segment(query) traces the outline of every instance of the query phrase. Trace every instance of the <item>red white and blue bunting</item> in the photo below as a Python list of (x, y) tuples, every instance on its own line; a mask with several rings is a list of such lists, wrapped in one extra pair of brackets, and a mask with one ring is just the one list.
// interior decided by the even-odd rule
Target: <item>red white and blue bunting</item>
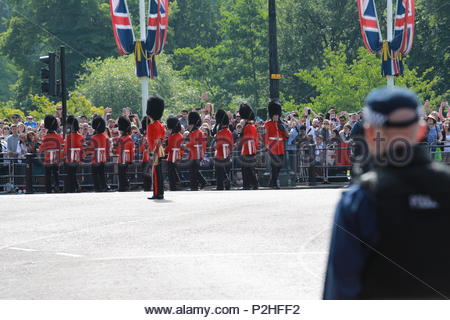
[(397, 8), (394, 26), (392, 41), (383, 41), (379, 25), (379, 21), (375, 4), (375, 0), (357, 0), (361, 31), (365, 47), (372, 53), (377, 53), (381, 52), (382, 58), (382, 76), (399, 76), (403, 74), (403, 64), (402, 59), (411, 51), (414, 35), (415, 5), (415, 0), (397, 0)]
[(131, 20), (126, 0), (110, 0), (110, 8), (114, 35), (118, 50), (121, 54), (126, 55), (134, 53), (136, 64), (136, 75), (139, 77), (148, 77), (152, 78), (157, 77), (156, 56), (161, 53), (166, 42), (168, 29), (168, 20), (169, 0), (149, 0), (149, 16), (147, 28), (147, 41), (136, 41), (133, 31)]

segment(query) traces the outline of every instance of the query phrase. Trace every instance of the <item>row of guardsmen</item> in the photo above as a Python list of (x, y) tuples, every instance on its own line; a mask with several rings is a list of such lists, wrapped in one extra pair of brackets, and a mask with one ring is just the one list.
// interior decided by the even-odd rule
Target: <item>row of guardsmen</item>
[[(147, 104), (147, 114), (143, 122), (144, 138), (139, 150), (142, 154), (142, 169), (145, 192), (153, 189), (153, 195), (150, 199), (164, 199), (164, 188), (161, 159), (166, 159), (170, 191), (177, 191), (180, 180), (178, 170), (181, 165), (188, 166), (190, 170), (190, 187), (193, 192), (208, 184), (200, 172), (200, 161), (204, 159), (206, 150), (206, 137), (200, 129), (202, 124), (200, 115), (196, 112), (190, 112), (188, 118), (188, 141), (185, 145), (179, 120), (175, 117), (169, 117), (166, 124), (169, 134), (167, 139), (164, 125), (160, 121), (164, 112), (164, 100), (158, 96), (151, 96)], [(67, 120), (68, 131), (65, 140), (57, 132), (57, 119), (49, 114), (45, 119), (44, 124), (47, 131), (39, 150), (44, 156), (46, 192), (59, 191), (59, 179), (58, 172), (59, 164), (63, 161), (66, 174), (64, 184), (64, 192), (77, 192), (79, 188), (76, 177), (77, 169), (83, 155), (84, 138), (79, 132), (79, 124), (75, 117), (69, 116)], [(248, 104), (240, 104), (239, 115), (245, 122), (240, 138), (240, 158), (244, 190), (258, 189), (259, 185), (255, 170), (259, 139), (255, 123), (255, 113)], [(288, 137), (287, 125), (281, 121), (282, 108), (279, 102), (271, 101), (268, 106), (269, 119), (265, 124), (264, 142), (271, 160), (271, 175), (269, 187), (278, 189), (278, 176), (283, 163), (284, 151), (284, 142)], [(229, 128), (230, 119), (224, 110), (218, 110), (216, 114), (216, 124), (213, 130), (215, 138), (215, 165), (217, 190), (227, 190), (231, 189), (230, 173), (233, 144), (233, 135)], [(102, 117), (94, 117), (92, 124), (95, 134), (91, 137), (86, 152), (91, 155), (92, 176), (95, 191), (101, 192), (107, 190), (105, 175), (105, 165), (109, 158), (111, 147), (109, 139), (105, 132), (106, 124)], [(128, 118), (121, 116), (118, 120), (120, 136), (116, 153), (118, 165), (119, 191), (128, 191), (127, 167), (134, 161), (135, 145), (131, 137), (131, 124)], [(188, 150), (188, 161), (182, 161), (185, 150)]]

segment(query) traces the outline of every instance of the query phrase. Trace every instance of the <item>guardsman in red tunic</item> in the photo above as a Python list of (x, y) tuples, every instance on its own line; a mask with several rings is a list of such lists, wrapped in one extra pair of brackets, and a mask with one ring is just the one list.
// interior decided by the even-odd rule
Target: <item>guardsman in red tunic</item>
[(200, 161), (204, 159), (204, 157), (206, 150), (206, 138), (202, 131), (199, 129), (202, 123), (200, 115), (196, 112), (190, 112), (188, 116), (189, 141), (186, 147), (189, 151), (190, 178), (191, 180), (191, 191), (198, 191), (199, 185), (200, 183), (200, 188), (203, 188), (207, 183), (205, 179), (202, 175), (199, 170), (200, 166)]
[(164, 156), (164, 149), (162, 144), (165, 139), (165, 129), (163, 124), (159, 121), (162, 117), (165, 106), (164, 101), (161, 97), (154, 95), (149, 98), (147, 102), (147, 110), (146, 112), (150, 122), (147, 126), (147, 139), (151, 156), (152, 154), (153, 163), (152, 167), (153, 187), (153, 196), (148, 198), (151, 200), (160, 200), (164, 199), (164, 181), (162, 173), (162, 165), (161, 160)]
[(77, 177), (77, 172), (79, 165), (81, 161), (84, 144), (85, 141), (84, 136), (79, 133), (79, 123), (77, 119), (73, 116), (69, 116), (66, 122), (68, 130), (68, 134), (66, 136), (64, 148), (65, 158), (65, 164), (66, 176), (64, 188), (66, 192), (79, 192), (79, 187)]
[(52, 175), (54, 180), (53, 188), (54, 192), (59, 192), (59, 174), (58, 174), (61, 157), (61, 153), (63, 145), (63, 139), (60, 134), (55, 133), (58, 127), (58, 123), (56, 119), (53, 115), (47, 115), (44, 120), (44, 127), (48, 130), (46, 135), (43, 138), (42, 144), (40, 146), (37, 152), (44, 153), (45, 182), (46, 190), (47, 194), (52, 192)]
[(168, 138), (167, 145), (165, 151), (167, 155), (168, 174), (170, 190), (173, 191), (177, 191), (177, 183), (179, 183), (180, 179), (178, 174), (177, 163), (182, 159), (183, 153), (182, 145), (183, 141), (183, 135), (180, 133), (181, 129), (181, 125), (179, 120), (175, 117), (169, 117), (167, 121), (167, 127), (170, 131), (170, 134)]
[(223, 109), (219, 109), (216, 114), (215, 154), (215, 168), (216, 174), (217, 190), (230, 190), (231, 186), (231, 182), (229, 172), (230, 172), (233, 141), (233, 137), (232, 132), (228, 129), (229, 123), (229, 117)]
[(142, 120), (142, 138), (141, 142), (139, 146), (139, 151), (142, 155), (142, 167), (141, 167), (143, 174), (143, 187), (144, 191), (151, 191), (152, 187), (152, 169), (148, 143), (147, 139), (146, 134), (147, 127), (150, 121), (146, 115)]
[(287, 130), (288, 126), (282, 122), (281, 118), (282, 110), (280, 103), (276, 101), (271, 101), (268, 106), (269, 119), (264, 126), (265, 130), (264, 141), (265, 145), (268, 150), (271, 161), (271, 174), (269, 186), (274, 189), (279, 189), (278, 182), (279, 173), (283, 165), (285, 151), (284, 147), (284, 143), (288, 138), (289, 134)]
[(116, 152), (118, 156), (118, 167), (119, 187), (119, 191), (129, 191), (129, 180), (127, 176), (127, 169), (129, 164), (133, 162), (134, 158), (135, 145), (131, 137), (131, 124), (129, 118), (125, 116), (121, 116), (118, 120), (118, 126), (121, 136), (118, 142)]
[(243, 188), (245, 190), (251, 190), (249, 189), (258, 190), (258, 180), (255, 173), (256, 157), (259, 142), (258, 133), (255, 125), (254, 124), (255, 114), (249, 105), (241, 103), (239, 111), (240, 117), (246, 121), (240, 137), (241, 153), (241, 158), (240, 156), (242, 170)]
[(105, 173), (105, 164), (108, 160), (110, 152), (110, 144), (109, 137), (104, 133), (106, 129), (106, 125), (105, 120), (101, 117), (98, 116), (93, 119), (92, 127), (95, 131), (95, 135), (91, 136), (89, 144), (88, 151), (92, 156), (91, 165), (91, 171), (92, 177), (94, 184), (94, 190), (97, 192), (103, 192), (107, 190), (106, 180)]

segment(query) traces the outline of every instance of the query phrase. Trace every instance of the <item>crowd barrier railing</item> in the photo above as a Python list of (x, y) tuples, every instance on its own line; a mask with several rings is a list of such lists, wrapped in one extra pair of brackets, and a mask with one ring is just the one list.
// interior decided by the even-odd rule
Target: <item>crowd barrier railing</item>
[[(301, 185), (310, 185), (318, 183), (345, 184), (351, 180), (352, 170), (353, 154), (351, 146), (335, 146), (319, 147), (312, 145), (286, 149), (279, 177), (281, 187), (293, 187)], [(44, 167), (41, 156), (37, 154), (27, 154), (25, 158), (20, 159), (14, 158), (8, 158), (7, 153), (0, 153), (0, 193), (5, 193), (21, 191), (29, 193), (37, 191), (44, 191), (45, 187)], [(137, 190), (142, 189), (143, 185), (144, 173), (150, 173), (151, 164), (141, 162), (142, 154), (136, 154), (135, 161), (128, 166), (127, 173), (132, 189)], [(256, 156), (255, 169), (261, 186), (266, 186), (269, 181), (271, 169), (271, 160), (267, 150), (259, 150)], [(215, 168), (214, 151), (208, 147), (204, 161), (200, 161), (200, 171), (210, 185), (215, 185)], [(77, 172), (78, 183), (82, 191), (93, 191), (93, 183), (91, 175), (91, 166), (87, 159), (83, 159)], [(238, 187), (242, 186), (240, 151), (234, 148), (229, 165), (230, 178), (232, 187)], [(110, 161), (106, 163), (105, 170), (107, 185), (113, 191), (118, 188), (118, 168), (116, 156), (111, 156)], [(428, 151), (433, 159), (450, 165), (450, 146), (438, 145), (427, 145)], [(180, 184), (185, 187), (189, 187), (190, 175), (189, 161), (185, 157), (178, 165)], [(62, 190), (65, 174), (64, 164), (59, 165), (60, 186)], [(167, 177), (167, 164), (163, 159), (163, 176)]]

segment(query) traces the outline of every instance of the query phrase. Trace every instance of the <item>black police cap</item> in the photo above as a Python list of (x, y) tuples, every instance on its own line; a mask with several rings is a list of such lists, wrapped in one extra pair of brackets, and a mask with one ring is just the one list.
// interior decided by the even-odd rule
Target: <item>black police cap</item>
[[(414, 92), (408, 89), (400, 87), (386, 87), (373, 90), (366, 98), (365, 102), (366, 110), (366, 119), (367, 121), (376, 125), (383, 126), (401, 127), (408, 126), (418, 121), (420, 116), (421, 106), (420, 100)], [(388, 118), (390, 114), (397, 110), (406, 108), (416, 111), (416, 117), (402, 122), (390, 122)]]

